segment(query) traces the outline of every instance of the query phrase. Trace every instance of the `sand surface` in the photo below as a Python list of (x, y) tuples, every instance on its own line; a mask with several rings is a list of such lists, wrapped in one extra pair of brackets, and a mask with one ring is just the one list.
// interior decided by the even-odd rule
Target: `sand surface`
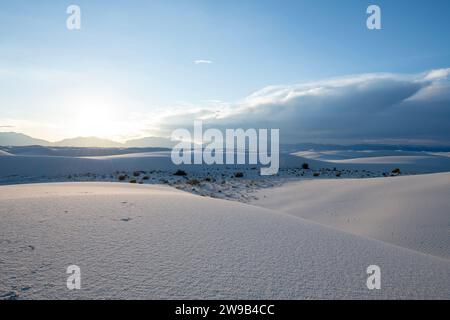
[(251, 200), (252, 204), (297, 216), (348, 232), (376, 239), (422, 252), (450, 259), (450, 172), (424, 175), (363, 179), (350, 179), (338, 180), (334, 179), (314, 180), (309, 180), (287, 183), (280, 187), (258, 191), (255, 195), (259, 200)]
[[(22, 299), (122, 298), (152, 299), (163, 298), (245, 298), (254, 299), (273, 298), (277, 299), (324, 298), (449, 298), (450, 261), (330, 229), (293, 216), (235, 202), (201, 197), (167, 187), (106, 183), (66, 183), (0, 187), (0, 244), (0, 297)], [(369, 291), (366, 286), (366, 267), (372, 264), (380, 265), (382, 272), (382, 290)], [(82, 274), (82, 290), (69, 291), (66, 287), (66, 267), (73, 264), (80, 266)]]

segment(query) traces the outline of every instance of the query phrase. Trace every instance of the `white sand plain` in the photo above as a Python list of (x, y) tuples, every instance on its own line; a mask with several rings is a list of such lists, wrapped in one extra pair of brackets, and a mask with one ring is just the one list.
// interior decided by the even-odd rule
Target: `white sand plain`
[[(0, 237), (0, 291), (2, 298), (36, 299), (117, 298), (121, 299), (208, 298), (282, 299), (325, 298), (449, 298), (450, 261), (358, 236), (338, 231), (289, 215), (236, 202), (201, 197), (167, 187), (110, 183), (63, 183), (11, 186), (0, 186), (0, 214), (1, 218)], [(382, 272), (382, 290), (368, 290), (366, 286), (366, 267), (372, 264), (380, 265)], [(66, 267), (73, 264), (81, 267), (82, 289), (70, 291), (66, 287)]]
[[(200, 298), (257, 299), (364, 299), (432, 299), (450, 299), (449, 202), (450, 158), (439, 154), (400, 152), (340, 152), (282, 155), (280, 174), (274, 177), (261, 177), (254, 166), (186, 166), (187, 176), (175, 176), (168, 152), (100, 157), (74, 157), (0, 154), (0, 200), (0, 299), (132, 299)], [(77, 264), (81, 269), (82, 289), (70, 291), (66, 287), (66, 267)], [(381, 290), (368, 290), (366, 268), (374, 264), (381, 267), (382, 285)], [(384, 177), (397, 167), (401, 169), (400, 177)], [(308, 162), (311, 169), (301, 169), (302, 162)], [(233, 176), (238, 171), (244, 172), (243, 179)], [(125, 177), (122, 183), (116, 183), (120, 177)]]

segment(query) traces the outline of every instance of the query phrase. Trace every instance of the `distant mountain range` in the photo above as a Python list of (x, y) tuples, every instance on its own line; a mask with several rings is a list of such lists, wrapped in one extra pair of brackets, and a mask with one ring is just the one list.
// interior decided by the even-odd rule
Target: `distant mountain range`
[[(124, 143), (117, 142), (112, 140), (95, 137), (81, 137), (66, 139), (60, 141), (54, 142), (34, 138), (21, 133), (9, 132), (0, 132), (0, 146), (6, 147), (11, 146), (17, 147), (26, 146), (64, 147), (89, 148), (172, 148), (178, 142), (162, 137), (146, 137), (138, 139), (129, 140)], [(292, 152), (304, 150), (313, 150), (317, 151), (326, 150), (353, 150), (357, 151), (366, 150), (392, 150), (415, 151), (440, 152), (450, 152), (450, 146), (432, 146), (410, 145), (363, 144), (343, 145), (331, 144), (299, 143), (301, 144), (284, 144), (280, 145), (280, 152)]]
[(97, 138), (99, 137), (79, 137), (53, 142), (34, 138), (21, 133), (11, 132), (0, 132), (0, 146), (32, 146), (36, 145), (43, 146), (68, 147), (85, 147), (120, 148), (140, 147), (144, 148), (146, 147), (159, 148), (172, 148), (176, 143), (167, 138), (157, 137), (145, 137), (145, 138), (129, 140), (124, 143), (117, 142), (112, 140)]
[(111, 140), (94, 137), (78, 137), (74, 138), (66, 139), (52, 143), (53, 146), (64, 147), (103, 147), (107, 148), (120, 147), (124, 147), (124, 144), (116, 142)]
[(45, 140), (40, 139), (36, 139), (21, 133), (9, 132), (0, 132), (0, 146), (23, 146), (36, 145), (47, 146), (51, 145), (51, 143)]

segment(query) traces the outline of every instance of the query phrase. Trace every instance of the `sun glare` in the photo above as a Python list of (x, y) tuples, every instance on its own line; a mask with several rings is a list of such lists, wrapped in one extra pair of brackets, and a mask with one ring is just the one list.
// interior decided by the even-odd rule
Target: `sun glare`
[(74, 136), (93, 136), (105, 138), (110, 138), (120, 135), (120, 127), (118, 124), (120, 120), (117, 108), (113, 102), (107, 100), (95, 98), (85, 98), (85, 99), (74, 102), (69, 113), (73, 116), (68, 122), (68, 131)]

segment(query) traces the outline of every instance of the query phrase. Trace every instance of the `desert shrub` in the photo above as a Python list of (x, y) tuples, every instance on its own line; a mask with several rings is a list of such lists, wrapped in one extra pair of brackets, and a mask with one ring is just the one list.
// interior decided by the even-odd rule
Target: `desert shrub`
[(306, 170), (309, 169), (309, 164), (307, 163), (303, 163), (302, 165), (302, 169)]
[(206, 177), (204, 180), (204, 181), (209, 182), (211, 182), (211, 178), (210, 177)]
[(320, 176), (320, 173), (319, 172), (315, 172), (314, 171), (313, 176), (316, 177)]
[(197, 179), (190, 179), (192, 180), (188, 180), (187, 183), (187, 184), (194, 185), (199, 185), (200, 183), (201, 182)]
[(132, 179), (128, 182), (131, 183), (136, 183), (137, 182), (136, 179)]
[(124, 181), (126, 178), (126, 176), (124, 175), (119, 175), (118, 178), (119, 181)]
[(140, 176), (140, 172), (139, 171), (135, 171), (133, 174), (134, 177), (139, 177)]
[(183, 170), (178, 170), (173, 174), (176, 176), (185, 176), (188, 174)]
[(336, 177), (341, 177), (341, 172), (337, 171), (339, 172), (336, 172)]
[(239, 178), (245, 177), (244, 176), (243, 172), (237, 172), (234, 174), (234, 177)]
[(392, 170), (392, 173), (395, 174), (400, 174), (401, 172), (399, 168), (396, 168)]
[(145, 176), (141, 179), (145, 180), (149, 180), (149, 176)]

